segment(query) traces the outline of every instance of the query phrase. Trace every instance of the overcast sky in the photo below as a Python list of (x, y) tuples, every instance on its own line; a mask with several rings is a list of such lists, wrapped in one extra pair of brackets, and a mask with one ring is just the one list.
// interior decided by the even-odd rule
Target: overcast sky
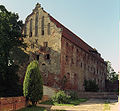
[(95, 48), (100, 52), (102, 56), (106, 61), (111, 61), (112, 65), (116, 72), (118, 72), (119, 56), (119, 27), (120, 11), (120, 7), (119, 9), (120, 4), (119, 0), (0, 0), (0, 4), (4, 5), (9, 11), (15, 12), (19, 14), (20, 18), (24, 21), (28, 14), (30, 14), (38, 1), (41, 5), (47, 12), (77, 35), (86, 42), (94, 48)]

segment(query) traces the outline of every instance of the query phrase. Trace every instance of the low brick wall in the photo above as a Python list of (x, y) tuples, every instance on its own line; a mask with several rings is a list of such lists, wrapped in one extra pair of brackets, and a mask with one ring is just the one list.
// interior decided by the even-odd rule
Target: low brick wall
[(78, 95), (80, 98), (88, 98), (101, 99), (118, 99), (118, 94), (115, 92), (79, 92)]
[(0, 111), (6, 111), (17, 110), (25, 107), (26, 105), (26, 101), (25, 97), (2, 97), (4, 98), (0, 98)]

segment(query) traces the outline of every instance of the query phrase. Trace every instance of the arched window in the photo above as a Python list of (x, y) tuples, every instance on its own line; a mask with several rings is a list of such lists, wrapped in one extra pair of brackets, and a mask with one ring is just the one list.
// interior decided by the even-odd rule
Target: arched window
[(35, 36), (38, 36), (38, 12), (36, 13), (35, 26)]
[(30, 31), (29, 36), (32, 37), (32, 18), (30, 21)]
[(44, 35), (44, 16), (42, 16), (42, 20), (41, 23), (42, 21), (41, 26), (41, 35)]
[(48, 23), (48, 35), (50, 35), (50, 23)]

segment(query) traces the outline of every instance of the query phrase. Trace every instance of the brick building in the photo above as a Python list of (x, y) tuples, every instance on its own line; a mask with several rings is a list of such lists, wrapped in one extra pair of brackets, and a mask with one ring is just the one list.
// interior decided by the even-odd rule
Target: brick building
[(40, 71), (42, 72), (44, 83), (45, 85), (56, 88), (62, 88), (68, 90), (75, 90), (84, 91), (84, 80), (95, 80), (98, 85), (100, 90), (104, 90), (105, 87), (106, 69), (107, 66), (106, 63), (101, 57), (100, 53), (99, 53), (94, 49), (82, 40), (76, 35), (60, 23), (50, 15), (42, 8), (40, 4), (37, 3), (35, 8), (31, 14), (27, 16), (25, 23), (24, 29), (23, 33), (27, 36), (24, 38), (24, 42), (28, 44), (27, 45), (26, 51), (29, 53), (30, 57), (30, 61), (34, 60), (35, 59), (39, 61)]

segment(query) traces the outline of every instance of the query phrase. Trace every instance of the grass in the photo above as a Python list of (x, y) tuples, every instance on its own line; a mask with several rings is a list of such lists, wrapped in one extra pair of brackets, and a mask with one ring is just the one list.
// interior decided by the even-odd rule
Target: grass
[(78, 105), (83, 102), (85, 102), (89, 99), (84, 99), (80, 98), (82, 99), (78, 99), (72, 100), (72, 98), (69, 102), (69, 103), (74, 105)]
[[(34, 106), (30, 106), (32, 107), (21, 108), (23, 109), (17, 110), (18, 111), (48, 111), (48, 110), (42, 107)], [(64, 110), (54, 110), (57, 111), (66, 111)]]
[(104, 105), (104, 110), (102, 111), (105, 111), (108, 110), (106, 111), (110, 110), (109, 102), (105, 102)]
[(31, 106), (31, 107), (22, 108), (22, 109), (16, 111), (48, 111), (44, 108), (35, 106)]
[(85, 102), (89, 99), (76, 99), (72, 100), (74, 99), (69, 99), (69, 103), (67, 104), (63, 104), (53, 103), (53, 101), (51, 100), (46, 101), (39, 103), (42, 104), (52, 105), (59, 106), (71, 106), (78, 105), (83, 102)]

